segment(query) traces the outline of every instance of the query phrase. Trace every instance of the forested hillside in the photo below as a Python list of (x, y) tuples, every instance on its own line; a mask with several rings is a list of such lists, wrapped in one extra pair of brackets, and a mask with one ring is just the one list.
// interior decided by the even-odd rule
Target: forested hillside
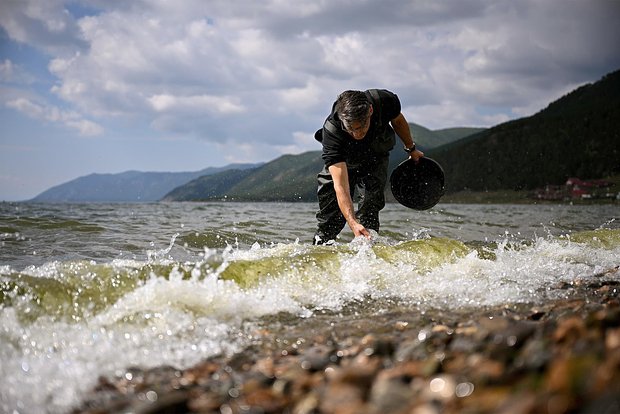
[(454, 143), (430, 151), (426, 154), (436, 159), (444, 167), (448, 192), (467, 189), (477, 191), (505, 189), (530, 189), (548, 184), (563, 184), (567, 178), (573, 176), (590, 179), (601, 178), (620, 173), (620, 70), (606, 76), (596, 83), (585, 85), (566, 95), (535, 115), (502, 124)]

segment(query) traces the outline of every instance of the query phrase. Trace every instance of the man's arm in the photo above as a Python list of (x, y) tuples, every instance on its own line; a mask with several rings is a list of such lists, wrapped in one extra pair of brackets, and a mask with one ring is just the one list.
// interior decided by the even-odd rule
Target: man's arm
[[(391, 124), (394, 130), (399, 137), (403, 143), (407, 148), (411, 148), (414, 144), (414, 143), (408, 123), (401, 112), (397, 117), (391, 120)], [(410, 157), (417, 161), (425, 154), (416, 149), (416, 150), (410, 153)]]
[(362, 235), (370, 239), (370, 234), (366, 228), (362, 224), (358, 222), (354, 212), (353, 203), (350, 192), (347, 167), (345, 162), (340, 162), (328, 167), (328, 169), (332, 177), (339, 207), (346, 221), (353, 232), (355, 237)]

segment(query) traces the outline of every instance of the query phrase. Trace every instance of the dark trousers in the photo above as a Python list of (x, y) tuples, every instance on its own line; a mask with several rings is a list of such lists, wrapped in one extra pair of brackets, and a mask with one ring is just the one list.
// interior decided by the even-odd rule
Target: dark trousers
[[(374, 158), (365, 165), (355, 168), (348, 168), (349, 186), (353, 200), (356, 189), (359, 196), (358, 208), (356, 215), (361, 224), (368, 229), (379, 231), (379, 211), (385, 207), (384, 191), (387, 180), (389, 157), (385, 155)], [(325, 166), (317, 176), (319, 209), (316, 215), (318, 223), (314, 240), (314, 244), (322, 244), (335, 239), (345, 226), (346, 221), (339, 208), (332, 177)]]

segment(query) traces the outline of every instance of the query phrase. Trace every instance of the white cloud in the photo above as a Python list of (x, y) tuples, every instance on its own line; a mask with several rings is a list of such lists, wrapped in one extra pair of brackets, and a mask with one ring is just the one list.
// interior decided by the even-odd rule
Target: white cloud
[(454, 126), (484, 127), (498, 124), (507, 121), (513, 117), (503, 113), (486, 113), (483, 111), (477, 111), (473, 106), (465, 106), (458, 102), (449, 101), (444, 102), (440, 105), (421, 105), (413, 107), (404, 107), (403, 112), (408, 114), (407, 120), (421, 125), (431, 129), (441, 129)]
[(150, 96), (149, 101), (156, 112), (172, 112), (179, 111), (184, 112), (186, 111), (199, 113), (226, 114), (240, 113), (244, 112), (243, 106), (238, 103), (238, 99), (234, 97), (222, 97), (205, 95), (185, 96), (176, 96), (168, 94)]
[(49, 122), (62, 124), (69, 128), (76, 130), (80, 136), (92, 136), (101, 135), (104, 131), (103, 127), (91, 121), (84, 119), (77, 113), (73, 111), (67, 111), (57, 108), (59, 107), (42, 105), (25, 98), (19, 98), (7, 102), (5, 106), (12, 108), (21, 112), (32, 118)]
[(15, 63), (9, 59), (3, 59), (5, 60), (0, 62), (0, 82), (10, 84), (25, 85), (29, 85), (35, 82), (36, 78), (32, 75), (24, 68), (22, 66)]
[[(370, 51), (366, 49), (364, 38), (360, 33), (354, 32), (339, 36), (319, 36), (317, 40), (323, 48), (323, 62), (320, 62), (337, 71), (350, 76), (355, 76), (364, 72), (364, 67), (361, 63), (367, 63), (372, 61)], [(368, 62), (364, 61), (368, 58)]]
[(6, 59), (2, 62), (0, 62), (0, 80), (3, 82), (8, 82), (12, 80), (15, 74), (15, 65), (8, 59)]
[(82, 48), (86, 46), (80, 37), (79, 31), (72, 16), (66, 11), (63, 0), (3, 0), (0, 4), (0, 26), (5, 29), (10, 37), (21, 43), (33, 45), (51, 54), (59, 54), (70, 53), (77, 48)]
[(96, 123), (85, 119), (69, 120), (71, 119), (64, 121), (67, 126), (74, 129), (78, 131), (79, 135), (84, 136), (94, 136), (101, 135), (104, 131), (102, 127)]
[(321, 103), (321, 88), (314, 79), (309, 79), (308, 83), (301, 87), (286, 88), (278, 92), (278, 100), (282, 103), (283, 107), (288, 109), (296, 107), (302, 110), (315, 107)]
[[(93, 116), (102, 121), (119, 117), (174, 136), (187, 136), (214, 142), (244, 142), (249, 136), (262, 138), (253, 144), (264, 146), (263, 153), (280, 151), (293, 143), (297, 134), (311, 134), (322, 122), (337, 94), (345, 89), (386, 88), (398, 93), (411, 121), (438, 128), (462, 125), (488, 125), (534, 112), (564, 93), (567, 87), (594, 80), (620, 66), (616, 43), (620, 35), (620, 9), (615, 1), (508, 1), (463, 0), (448, 2), (386, 0), (382, 2), (341, 0), (308, 2), (284, 0), (231, 2), (227, 0), (168, 2), (110, 2), (99, 0), (67, 1), (5, 0), (0, 7), (0, 23), (12, 39), (35, 46), (50, 55), (48, 70), (56, 79), (49, 88), (55, 97), (74, 109), (71, 120), (55, 120), (87, 136), (103, 132), (103, 126), (84, 120)], [(55, 104), (13, 104), (13, 108), (34, 113), (48, 122)], [(6, 60), (0, 66), (3, 79), (14, 71), (14, 64)], [(91, 13), (71, 14), (71, 7), (77, 4), (92, 8)]]
[(280, 154), (297, 154), (306, 151), (310, 148), (315, 149), (319, 149), (320, 145), (314, 138), (314, 132), (310, 133), (303, 131), (296, 131), (292, 133), (292, 138), (289, 143), (282, 144), (276, 146)]

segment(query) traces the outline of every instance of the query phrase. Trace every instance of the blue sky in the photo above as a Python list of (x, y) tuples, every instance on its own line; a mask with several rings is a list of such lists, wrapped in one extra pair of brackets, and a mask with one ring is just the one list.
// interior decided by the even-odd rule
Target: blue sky
[(121, 0), (1, 0), (0, 5), (0, 201), (29, 199), (50, 187), (90, 173), (115, 173), (129, 170), (152, 171), (192, 171), (239, 162), (266, 162), (279, 156), (321, 149), (311, 136), (320, 127), (338, 93), (347, 89), (388, 88), (399, 95), (407, 119), (432, 129), (460, 126), (491, 126), (515, 118), (531, 115), (571, 90), (620, 68), (620, 2), (615, 0), (456, 0), (439, 2), (434, 0), (322, 0), (209, 1)]

